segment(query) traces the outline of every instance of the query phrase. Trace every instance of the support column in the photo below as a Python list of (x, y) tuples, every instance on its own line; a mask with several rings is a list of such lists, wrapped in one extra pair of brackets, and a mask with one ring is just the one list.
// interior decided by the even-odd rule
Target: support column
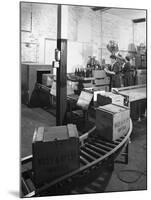
[[(67, 82), (66, 78), (67, 70), (67, 39), (63, 39), (62, 36), (62, 34), (64, 26), (66, 27), (66, 25), (67, 24), (63, 24), (63, 22), (64, 13), (66, 13), (66, 10), (63, 10), (62, 5), (58, 5), (58, 9), (57, 30), (57, 49), (62, 52), (61, 53), (59, 65), (59, 68), (57, 68), (57, 85), (56, 83), (57, 91), (56, 112), (56, 124), (57, 126), (61, 125), (66, 124), (66, 116), (67, 98)], [(62, 23), (63, 25), (62, 27)]]

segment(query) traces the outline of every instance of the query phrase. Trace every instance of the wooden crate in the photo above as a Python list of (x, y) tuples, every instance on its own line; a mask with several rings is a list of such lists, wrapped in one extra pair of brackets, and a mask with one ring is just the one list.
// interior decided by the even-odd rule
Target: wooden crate
[(97, 86), (102, 85), (106, 85), (106, 78), (98, 78), (100, 79), (95, 79), (95, 85)]
[(103, 70), (93, 70), (93, 77), (96, 78), (105, 78), (107, 76), (105, 71)]
[(78, 132), (76, 126), (72, 124), (68, 124), (67, 126), (47, 127), (39, 127), (37, 131), (36, 129), (33, 138), (32, 148), (33, 154), (33, 162), (32, 162), (34, 182), (36, 185), (40, 185), (46, 182), (54, 180), (54, 179), (59, 177), (80, 167), (79, 154), (79, 141)]
[(114, 94), (110, 92), (106, 92), (103, 94), (98, 94), (97, 97), (97, 102), (99, 106), (102, 106), (107, 104), (111, 104), (111, 103), (123, 106), (124, 104), (124, 97), (120, 95)]
[(107, 77), (107, 76), (103, 78), (96, 78), (94, 82), (96, 86), (107, 85), (111, 84), (110, 83), (110, 77)]
[(109, 104), (113, 103), (112, 102), (112, 100), (109, 96), (101, 95), (103, 94), (98, 94), (97, 97), (97, 105), (102, 106)]
[(97, 134), (102, 137), (108, 140), (113, 141), (114, 141), (119, 138), (125, 134), (126, 134), (129, 129), (130, 110), (126, 107), (113, 104), (109, 104), (107, 105), (98, 107), (96, 111), (96, 126)]

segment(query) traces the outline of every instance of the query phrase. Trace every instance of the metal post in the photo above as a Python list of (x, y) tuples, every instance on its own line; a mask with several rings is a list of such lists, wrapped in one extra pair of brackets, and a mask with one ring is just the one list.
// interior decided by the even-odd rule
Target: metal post
[(62, 125), (66, 123), (66, 113), (67, 95), (66, 79), (67, 65), (67, 40), (61, 38), (61, 28), (62, 30), (61, 24), (62, 16), (61, 18), (62, 12), (62, 7), (63, 6), (59, 5), (58, 6), (57, 15), (58, 13), (57, 22), (57, 49), (61, 52), (59, 64), (59, 68), (57, 68), (57, 83), (56, 85), (57, 89), (57, 93), (56, 98), (57, 96), (56, 107), (56, 124), (57, 126)]

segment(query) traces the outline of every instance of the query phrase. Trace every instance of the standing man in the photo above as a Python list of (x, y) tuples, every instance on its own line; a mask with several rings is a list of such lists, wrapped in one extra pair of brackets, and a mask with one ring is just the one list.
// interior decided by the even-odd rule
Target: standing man
[(116, 59), (119, 64), (120, 75), (121, 81), (121, 87), (125, 86), (124, 85), (123, 76), (122, 69), (123, 65), (125, 62), (125, 60), (119, 52), (116, 57), (118, 59)]
[(131, 84), (130, 85), (131, 81), (131, 71), (130, 73), (131, 70), (130, 59), (127, 55), (125, 58), (125, 64), (123, 66), (123, 70), (122, 70), (124, 75), (123, 79), (124, 77), (124, 87), (130, 86)]
[(107, 70), (106, 68), (104, 69), (106, 72), (110, 77), (111, 82), (110, 83), (110, 91), (113, 86), (113, 88), (117, 88), (121, 87), (121, 79), (120, 75), (121, 71), (119, 63), (118, 64), (117, 59), (115, 55), (111, 55), (110, 57), (111, 61), (111, 65)]

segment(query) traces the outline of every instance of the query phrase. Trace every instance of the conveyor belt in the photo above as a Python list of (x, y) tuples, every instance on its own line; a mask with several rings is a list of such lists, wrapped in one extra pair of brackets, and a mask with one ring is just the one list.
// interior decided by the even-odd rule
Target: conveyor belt
[[(146, 92), (147, 94), (146, 85), (147, 84), (143, 84), (143, 85), (130, 86), (121, 88), (118, 88), (116, 89), (120, 95), (129, 96), (129, 100), (130, 102), (134, 102), (139, 100), (146, 99), (147, 97)], [(114, 89), (113, 90), (114, 92)]]
[[(32, 179), (32, 171), (31, 166), (26, 170), (22, 172), (21, 186), (22, 186), (23, 193), (23, 197), (27, 197), (40, 196), (43, 192), (50, 191), (52, 187), (53, 188), (61, 187), (66, 184), (72, 183), (76, 179), (81, 177), (86, 174), (88, 175), (91, 171), (96, 169), (101, 166), (104, 161), (110, 159), (112, 155), (113, 156), (118, 155), (125, 146), (128, 145), (130, 135), (132, 131), (132, 123), (130, 119), (130, 128), (127, 134), (119, 139), (113, 142), (110, 142), (103, 139), (99, 138), (92, 133), (95, 132), (95, 127), (94, 127), (89, 131), (80, 137), (80, 144), (81, 142), (80, 151), (80, 168), (69, 173), (49, 183), (45, 183), (45, 184), (38, 188), (35, 187), (33, 182)], [(27, 165), (31, 164), (32, 159), (32, 155), (21, 160), (22, 168), (27, 164)]]

